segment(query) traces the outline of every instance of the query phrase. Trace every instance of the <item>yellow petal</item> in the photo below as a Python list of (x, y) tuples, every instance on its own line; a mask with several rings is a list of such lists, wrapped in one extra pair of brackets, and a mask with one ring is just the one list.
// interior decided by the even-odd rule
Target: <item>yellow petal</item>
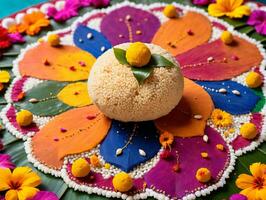
[(255, 177), (260, 177), (262, 178), (264, 174), (264, 166), (260, 163), (252, 163), (254, 164), (250, 165), (250, 170), (251, 174)]
[(8, 71), (0, 71), (0, 82), (3, 83), (8, 83), (10, 79), (10, 75)]
[(25, 176), (21, 185), (21, 187), (36, 187), (41, 184), (41, 179), (35, 172), (31, 172), (29, 173)]
[(265, 186), (261, 189), (260, 189), (257, 191), (258, 199), (265, 200), (266, 200), (266, 186)]
[(0, 191), (4, 191), (8, 189), (10, 189), (9, 182), (11, 178), (11, 173), (10, 169), (6, 168), (0, 168)]
[(255, 189), (252, 187), (245, 189), (240, 192), (240, 194), (245, 195), (248, 199), (249, 200), (256, 200), (256, 193), (257, 193), (256, 189)]
[(230, 4), (232, 9), (233, 10), (242, 5), (243, 4), (243, 0), (230, 0)]
[(18, 200), (18, 195), (16, 190), (11, 190), (7, 191), (7, 193), (5, 195), (5, 200)]
[(86, 106), (92, 104), (92, 101), (88, 94), (88, 92), (87, 83), (82, 82), (79, 82), (75, 83), (69, 84), (65, 87), (58, 93), (57, 98), (61, 101), (70, 106), (77, 107), (81, 107)]
[(220, 17), (224, 15), (225, 15), (226, 10), (225, 9), (223, 6), (217, 3), (218, 4), (210, 4), (208, 7), (208, 12), (211, 16)]
[(31, 172), (32, 170), (31, 168), (27, 167), (18, 167), (14, 169), (12, 175), (12, 181), (17, 182), (21, 182), (27, 174)]
[(249, 16), (251, 12), (250, 8), (247, 6), (242, 6), (238, 7), (231, 12), (227, 12), (226, 15), (231, 18), (242, 18), (244, 16)]
[(34, 197), (39, 190), (33, 187), (22, 187), (18, 192), (18, 199), (21, 200), (26, 200), (30, 198)]
[(241, 189), (244, 189), (254, 186), (254, 177), (246, 174), (242, 174), (240, 175), (239, 175), (236, 181), (236, 186)]

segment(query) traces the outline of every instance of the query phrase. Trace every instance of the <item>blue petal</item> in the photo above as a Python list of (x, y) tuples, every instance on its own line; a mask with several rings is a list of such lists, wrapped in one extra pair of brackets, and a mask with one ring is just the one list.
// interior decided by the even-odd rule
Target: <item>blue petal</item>
[(106, 39), (106, 37), (99, 32), (95, 30), (83, 25), (79, 25), (75, 31), (73, 35), (73, 40), (75, 45), (84, 50), (90, 53), (96, 57), (97, 58), (107, 50), (111, 48), (112, 48), (112, 46), (110, 42)]
[[(105, 161), (114, 165), (122, 170), (127, 172), (133, 169), (137, 165), (146, 161), (152, 158), (159, 152), (160, 146), (159, 139), (159, 135), (157, 130), (152, 121), (144, 122), (132, 123), (134, 122), (125, 123), (113, 120), (112, 125), (107, 136), (103, 142), (100, 147), (100, 153), (103, 157)], [(116, 150), (123, 147), (129, 140), (130, 136), (132, 137), (132, 140), (127, 147), (123, 149), (123, 154), (116, 156)], [(139, 149), (143, 150), (146, 154), (146, 157), (139, 154)], [(132, 135), (135, 128), (135, 133), (133, 136)]]
[[(232, 81), (228, 80), (230, 81), (217, 81), (213, 82), (201, 81), (197, 81), (198, 84), (204, 87), (205, 90), (209, 93), (212, 98), (213, 101), (216, 108), (219, 108), (232, 114), (246, 114), (252, 111), (258, 101), (259, 101), (260, 97), (255, 94), (252, 90), (247, 87), (236, 82)], [(222, 93), (218, 91), (223, 88), (226, 89), (226, 93)], [(241, 95), (238, 95), (233, 92), (234, 90), (238, 91)]]

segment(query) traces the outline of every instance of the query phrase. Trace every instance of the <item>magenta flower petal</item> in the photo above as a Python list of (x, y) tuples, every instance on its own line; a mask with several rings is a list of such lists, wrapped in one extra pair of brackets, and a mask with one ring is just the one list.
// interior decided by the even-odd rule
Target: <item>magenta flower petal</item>
[(241, 194), (234, 194), (230, 196), (229, 200), (247, 200), (247, 197)]
[(210, 4), (212, 2), (209, 0), (193, 0), (193, 4), (200, 6), (202, 6)]
[(32, 198), (28, 200), (59, 200), (59, 198), (52, 192), (44, 191), (40, 191)]
[(24, 37), (19, 33), (12, 33), (8, 34), (8, 36), (12, 43), (24, 43), (25, 41)]
[(7, 154), (0, 154), (0, 168), (7, 168), (12, 169), (16, 166), (12, 163), (11, 159), (11, 156)]
[(256, 32), (260, 33), (258, 34), (266, 35), (266, 12), (261, 10), (257, 10), (253, 11), (249, 18), (247, 22), (248, 25), (255, 26)]

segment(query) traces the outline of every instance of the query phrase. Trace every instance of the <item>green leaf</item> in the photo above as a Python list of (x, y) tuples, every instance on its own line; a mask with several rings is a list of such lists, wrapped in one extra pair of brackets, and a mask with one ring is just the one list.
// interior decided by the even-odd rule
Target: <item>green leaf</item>
[(243, 33), (248, 34), (254, 31), (254, 28), (251, 26), (245, 26), (237, 30), (240, 32)]
[(174, 67), (175, 65), (170, 61), (164, 57), (160, 55), (156, 54), (152, 54), (151, 57), (151, 59), (149, 63), (148, 62), (148, 66), (159, 67)]
[(145, 80), (146, 79), (150, 76), (153, 70), (153, 67), (149, 66), (144, 66), (146, 67), (131, 67), (133, 74), (137, 80), (139, 84), (142, 84)]
[(246, 18), (236, 19), (232, 19), (228, 17), (222, 17), (222, 19), (228, 23), (236, 28), (238, 28), (242, 27), (246, 25)]
[(260, 99), (257, 103), (255, 107), (252, 112), (260, 112), (264, 106), (266, 102), (266, 100), (263, 94), (262, 88), (254, 88), (256, 89), (252, 89), (255, 94), (260, 97)]
[[(62, 89), (67, 83), (58, 82), (52, 81), (46, 81), (44, 82), (39, 84), (28, 91), (25, 97), (25, 98), (20, 101), (15, 103), (15, 107), (19, 109), (25, 109), (30, 111), (34, 114), (40, 116), (53, 116), (61, 113), (73, 107), (67, 105), (59, 100), (56, 96)], [(35, 103), (33, 103), (29, 102), (30, 99), (36, 99), (39, 101)]]
[(254, 32), (254, 33), (250, 35), (250, 36), (258, 41), (263, 42), (265, 42), (266, 40), (266, 36), (261, 35), (256, 32)]
[(128, 65), (128, 63), (126, 57), (126, 51), (122, 49), (118, 48), (113, 48), (114, 53), (116, 58), (119, 62), (119, 63), (124, 65)]

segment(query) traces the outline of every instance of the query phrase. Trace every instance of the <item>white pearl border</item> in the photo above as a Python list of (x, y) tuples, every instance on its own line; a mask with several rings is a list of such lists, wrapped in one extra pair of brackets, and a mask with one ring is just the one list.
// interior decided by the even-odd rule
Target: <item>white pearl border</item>
[[(30, 146), (31, 138), (27, 138), (29, 139), (25, 142), (25, 150), (28, 154), (28, 159), (42, 171), (52, 174), (56, 176), (61, 176), (68, 185), (76, 190), (84, 191), (88, 193), (92, 193), (101, 194), (107, 197), (112, 197), (110, 196), (119, 197), (125, 199), (137, 198), (139, 196), (133, 197), (128, 197), (124, 194), (113, 192), (107, 194), (108, 191), (103, 190), (98, 188), (91, 188), (87, 189), (71, 181), (68, 176), (65, 176), (66, 170), (63, 168), (61, 171), (53, 170), (38, 162), (32, 155), (31, 147)], [(208, 194), (212, 191), (217, 189), (218, 187), (222, 187), (225, 183), (225, 179), (229, 177), (230, 172), (234, 169), (234, 167), (236, 156), (246, 152), (252, 150), (258, 146), (261, 142), (265, 140), (266, 134), (265, 118), (264, 118), (262, 130), (259, 140), (253, 143), (249, 146), (243, 149), (239, 150), (235, 154), (230, 144), (228, 144), (230, 151), (230, 160), (229, 164), (227, 168), (224, 172), (219, 182), (207, 188), (188, 195), (182, 198), (185, 200), (194, 199), (200, 196), (204, 196)], [(260, 43), (255, 40), (235, 31), (233, 27), (225, 22), (220, 20), (216, 18), (211, 17), (204, 11), (200, 9), (181, 5), (182, 4), (172, 3), (176, 6), (182, 9), (188, 11), (186, 10), (197, 12), (206, 16), (211, 20), (219, 23), (225, 26), (230, 31), (234, 34), (249, 41), (257, 46), (264, 59), (260, 66), (260, 70), (266, 78), (265, 66), (266, 58), (265, 51)], [(79, 22), (99, 12), (110, 12), (113, 10), (127, 5), (142, 9), (147, 10), (157, 7), (165, 6), (167, 4), (161, 3), (155, 3), (151, 5), (136, 4), (126, 1), (118, 5), (118, 4), (113, 6), (106, 9), (99, 10), (95, 10), (79, 18), (73, 23), (71, 27), (64, 29), (55, 31), (52, 33), (60, 33), (69, 31), (74, 30)], [(18, 63), (23, 57), (26, 51), (32, 48), (39, 43), (34, 43), (27, 46), (25, 49), (21, 50), (21, 53), (17, 59), (13, 61), (14, 66), (13, 71), (16, 76), (20, 77), (18, 69)], [(166, 198), (164, 195), (156, 193), (150, 189), (146, 189), (143, 197), (152, 196), (159, 199)], [(263, 92), (265, 95), (266, 86), (263, 86)], [(0, 116), (4, 119), (5, 117), (2, 111)], [(265, 104), (262, 113), (265, 113), (266, 109)], [(7, 126), (7, 129), (14, 128)], [(8, 108), (9, 104), (5, 109)]]

